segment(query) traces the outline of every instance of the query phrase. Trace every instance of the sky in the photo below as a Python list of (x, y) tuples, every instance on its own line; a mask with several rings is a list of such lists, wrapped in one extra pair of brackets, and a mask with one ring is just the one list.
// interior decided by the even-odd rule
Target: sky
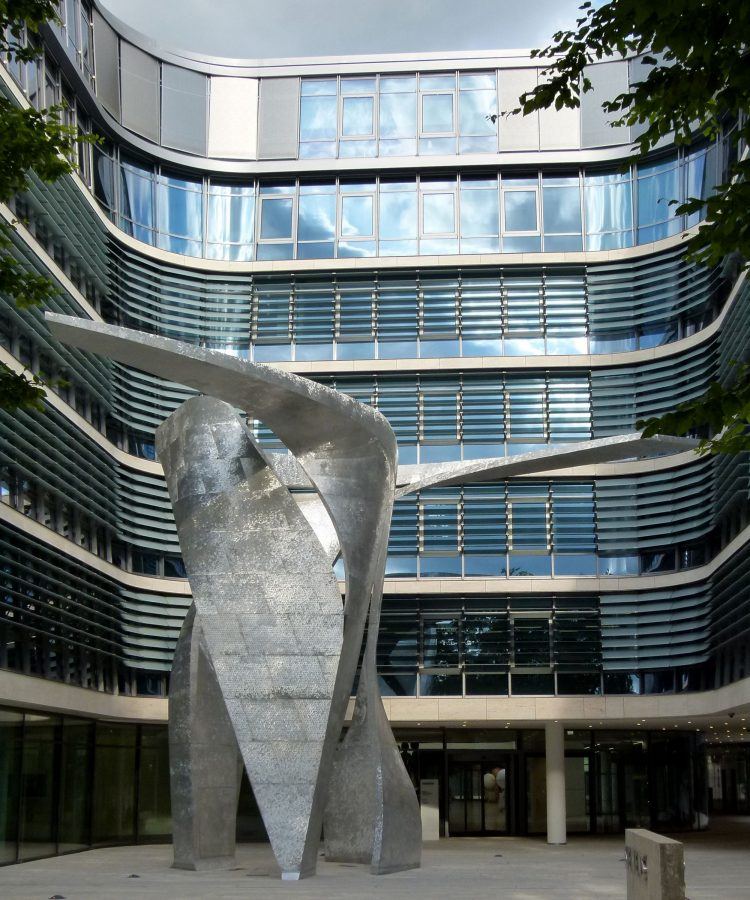
[(394, 0), (216, 0), (101, 0), (102, 5), (127, 24), (170, 48), (218, 56), (238, 58), (272, 58), (302, 56), (501, 49), (526, 49), (546, 45), (554, 31), (574, 24), (580, 0)]

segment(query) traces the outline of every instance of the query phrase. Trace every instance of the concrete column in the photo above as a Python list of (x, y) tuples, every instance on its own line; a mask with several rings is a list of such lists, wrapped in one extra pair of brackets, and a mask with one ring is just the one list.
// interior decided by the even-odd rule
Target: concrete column
[(552, 844), (565, 844), (567, 840), (566, 831), (566, 802), (565, 779), (564, 734), (563, 725), (558, 723), (546, 723), (545, 730), (546, 773), (547, 823), (547, 843)]

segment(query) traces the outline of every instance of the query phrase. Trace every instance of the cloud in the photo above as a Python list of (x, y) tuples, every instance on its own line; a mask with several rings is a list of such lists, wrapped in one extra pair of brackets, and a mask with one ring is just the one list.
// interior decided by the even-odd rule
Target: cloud
[(262, 0), (220, 0), (216, 3), (193, 0), (102, 0), (104, 6), (126, 23), (165, 46), (217, 56), (241, 58), (263, 58), (371, 53), (426, 52), (529, 48), (545, 44), (557, 28), (573, 24), (580, 0), (530, 0), (520, 8), (517, 0), (359, 0)]

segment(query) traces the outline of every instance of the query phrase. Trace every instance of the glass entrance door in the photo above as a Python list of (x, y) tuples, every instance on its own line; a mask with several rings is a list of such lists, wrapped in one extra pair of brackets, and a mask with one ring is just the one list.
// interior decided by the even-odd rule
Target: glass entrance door
[(509, 766), (503, 756), (495, 760), (476, 762), (452, 761), (449, 766), (449, 828), (451, 836), (470, 835), (490, 835), (508, 833)]

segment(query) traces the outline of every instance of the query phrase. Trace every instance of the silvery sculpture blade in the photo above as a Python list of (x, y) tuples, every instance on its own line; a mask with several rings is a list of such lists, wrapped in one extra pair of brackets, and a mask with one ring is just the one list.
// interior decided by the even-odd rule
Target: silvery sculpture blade
[(170, 680), (168, 724), (174, 867), (195, 870), (228, 868), (234, 865), (237, 811), (242, 765), (234, 729), (229, 718), (200, 622), (196, 620), (196, 604), (191, 604), (184, 620), (176, 646)]
[[(378, 621), (381, 602), (386, 549), (395, 488), (397, 441), (386, 419), (376, 411), (344, 395), (303, 378), (212, 351), (149, 334), (47, 312), (46, 319), (58, 340), (105, 356), (222, 399), (260, 419), (291, 451), (319, 494), (336, 529), (346, 570), (346, 593), (344, 641), (331, 710), (331, 721), (342, 727), (368, 612)], [(375, 873), (420, 865), (421, 826), (416, 795), (403, 767), (379, 697), (373, 655), (365, 654), (365, 680), (369, 701), (364, 705), (359, 691), (355, 720), (368, 737), (364, 744), (371, 749), (358, 760), (357, 788), (364, 796), (376, 798), (374, 804), (328, 805), (325, 827), (327, 836), (343, 835), (342, 859), (370, 859)], [(390, 832), (407, 813), (411, 827)], [(390, 816), (381, 806), (389, 802), (402, 816)]]
[(233, 407), (209, 396), (189, 399), (156, 430), (157, 452), (165, 473), (182, 550), (205, 643), (275, 855), (284, 875), (297, 876), (314, 871), (327, 783), (325, 758), (332, 752), (340, 733), (330, 714), (343, 634), (343, 607), (338, 586), (326, 556), (305, 517), (255, 445)]

